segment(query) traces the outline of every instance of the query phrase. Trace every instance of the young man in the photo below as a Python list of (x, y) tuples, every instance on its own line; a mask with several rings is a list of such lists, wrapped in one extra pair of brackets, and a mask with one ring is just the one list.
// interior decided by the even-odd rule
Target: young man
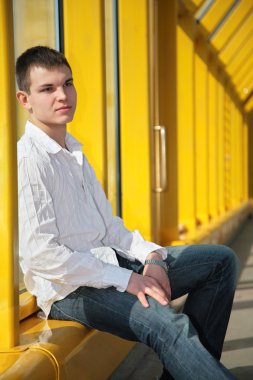
[[(27, 289), (37, 297), (38, 304), (48, 318), (71, 320), (117, 335), (126, 339), (143, 342), (154, 349), (164, 365), (163, 379), (234, 379), (232, 375), (219, 361), (232, 305), (238, 271), (237, 259), (232, 251), (224, 246), (196, 245), (164, 248), (144, 240), (138, 231), (131, 232), (125, 228), (121, 219), (112, 215), (110, 206), (92, 168), (83, 154), (81, 144), (66, 132), (66, 126), (73, 118), (76, 106), (76, 94), (71, 69), (65, 57), (60, 53), (47, 47), (38, 46), (27, 50), (17, 59), (16, 68), (18, 87), (17, 98), (29, 115), (25, 133), (18, 144), (20, 260)], [(187, 293), (188, 297), (182, 313), (176, 313), (170, 305), (170, 301)]]

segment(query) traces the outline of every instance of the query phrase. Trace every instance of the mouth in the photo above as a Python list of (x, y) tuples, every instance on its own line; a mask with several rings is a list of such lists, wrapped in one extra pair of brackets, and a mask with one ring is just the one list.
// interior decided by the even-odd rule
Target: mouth
[(56, 111), (67, 112), (68, 111), (73, 107), (69, 106), (65, 105), (67, 106), (63, 106), (61, 107), (56, 109)]

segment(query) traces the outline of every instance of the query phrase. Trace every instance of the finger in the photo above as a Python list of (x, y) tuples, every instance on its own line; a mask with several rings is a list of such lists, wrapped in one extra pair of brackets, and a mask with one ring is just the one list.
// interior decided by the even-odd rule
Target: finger
[[(166, 296), (164, 291), (158, 293), (154, 288), (148, 288), (148, 286), (145, 290), (145, 293), (153, 298), (162, 305), (167, 305), (169, 302), (168, 298)], [(159, 287), (158, 289), (160, 289)]]
[(165, 291), (167, 297), (170, 302), (171, 300), (171, 288), (170, 283), (168, 279), (167, 278), (165, 282), (164, 280), (164, 284), (161, 284), (161, 285)]
[(147, 281), (146, 282), (146, 288), (152, 290), (161, 296), (166, 298), (166, 292), (163, 286), (160, 282), (153, 278), (149, 277), (146, 276)]
[(166, 299), (167, 297), (169, 301), (171, 297), (171, 292), (169, 284), (168, 285), (167, 281), (163, 281), (163, 283), (161, 280), (160, 284), (165, 293), (166, 297)]
[(164, 274), (163, 276), (162, 276), (157, 280), (159, 285), (163, 290), (165, 293), (165, 294), (169, 301), (171, 301), (171, 289), (170, 282), (168, 276)]
[(168, 284), (168, 288), (166, 292), (167, 297), (170, 303), (171, 299), (171, 289), (169, 285)]
[[(159, 268), (151, 268), (145, 267), (145, 269), (143, 272), (143, 276), (152, 281), (155, 281), (151, 284), (161, 288), (161, 291), (161, 292), (158, 291), (161, 296), (165, 296), (163, 295), (162, 291), (165, 292), (165, 295), (169, 300), (171, 299), (171, 291), (170, 286), (169, 279), (163, 268), (157, 267)], [(150, 282), (146, 281), (146, 285), (150, 286)]]
[(161, 282), (162, 283), (157, 282), (157, 285), (152, 286), (151, 289), (155, 292), (162, 298), (167, 302), (169, 302), (171, 297), (170, 285), (169, 287), (167, 279), (163, 283)]
[(146, 308), (150, 307), (149, 306), (149, 304), (145, 295), (143, 292), (139, 292), (137, 296), (142, 305)]

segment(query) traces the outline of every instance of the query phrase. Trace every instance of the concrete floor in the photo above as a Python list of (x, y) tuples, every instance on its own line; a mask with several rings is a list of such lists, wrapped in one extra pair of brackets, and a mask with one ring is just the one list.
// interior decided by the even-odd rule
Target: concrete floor
[[(241, 271), (230, 321), (226, 337), (221, 362), (240, 380), (253, 380), (253, 219), (249, 219), (244, 225), (230, 245), (237, 254), (240, 259), (241, 265)], [(158, 358), (154, 352), (143, 344), (137, 344), (124, 361), (116, 370), (112, 375), (109, 380), (153, 380), (158, 379), (162, 370), (162, 366)]]
[(235, 296), (233, 308), (224, 346), (222, 360), (225, 366), (231, 370), (231, 372), (241, 380), (253, 380), (253, 219), (250, 219), (231, 244), (231, 246), (237, 254), (240, 259), (241, 265), (241, 272)]

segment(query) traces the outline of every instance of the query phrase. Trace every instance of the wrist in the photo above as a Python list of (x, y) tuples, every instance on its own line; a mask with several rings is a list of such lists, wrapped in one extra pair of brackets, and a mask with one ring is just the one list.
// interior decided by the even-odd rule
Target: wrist
[(162, 267), (165, 271), (167, 274), (169, 270), (169, 266), (166, 263), (166, 262), (162, 260), (158, 260), (151, 258), (153, 259), (146, 259), (144, 265), (157, 265), (161, 267)]
[(146, 258), (146, 260), (154, 259), (155, 260), (163, 260), (163, 258), (161, 254), (157, 252), (153, 251), (154, 252), (149, 253)]

